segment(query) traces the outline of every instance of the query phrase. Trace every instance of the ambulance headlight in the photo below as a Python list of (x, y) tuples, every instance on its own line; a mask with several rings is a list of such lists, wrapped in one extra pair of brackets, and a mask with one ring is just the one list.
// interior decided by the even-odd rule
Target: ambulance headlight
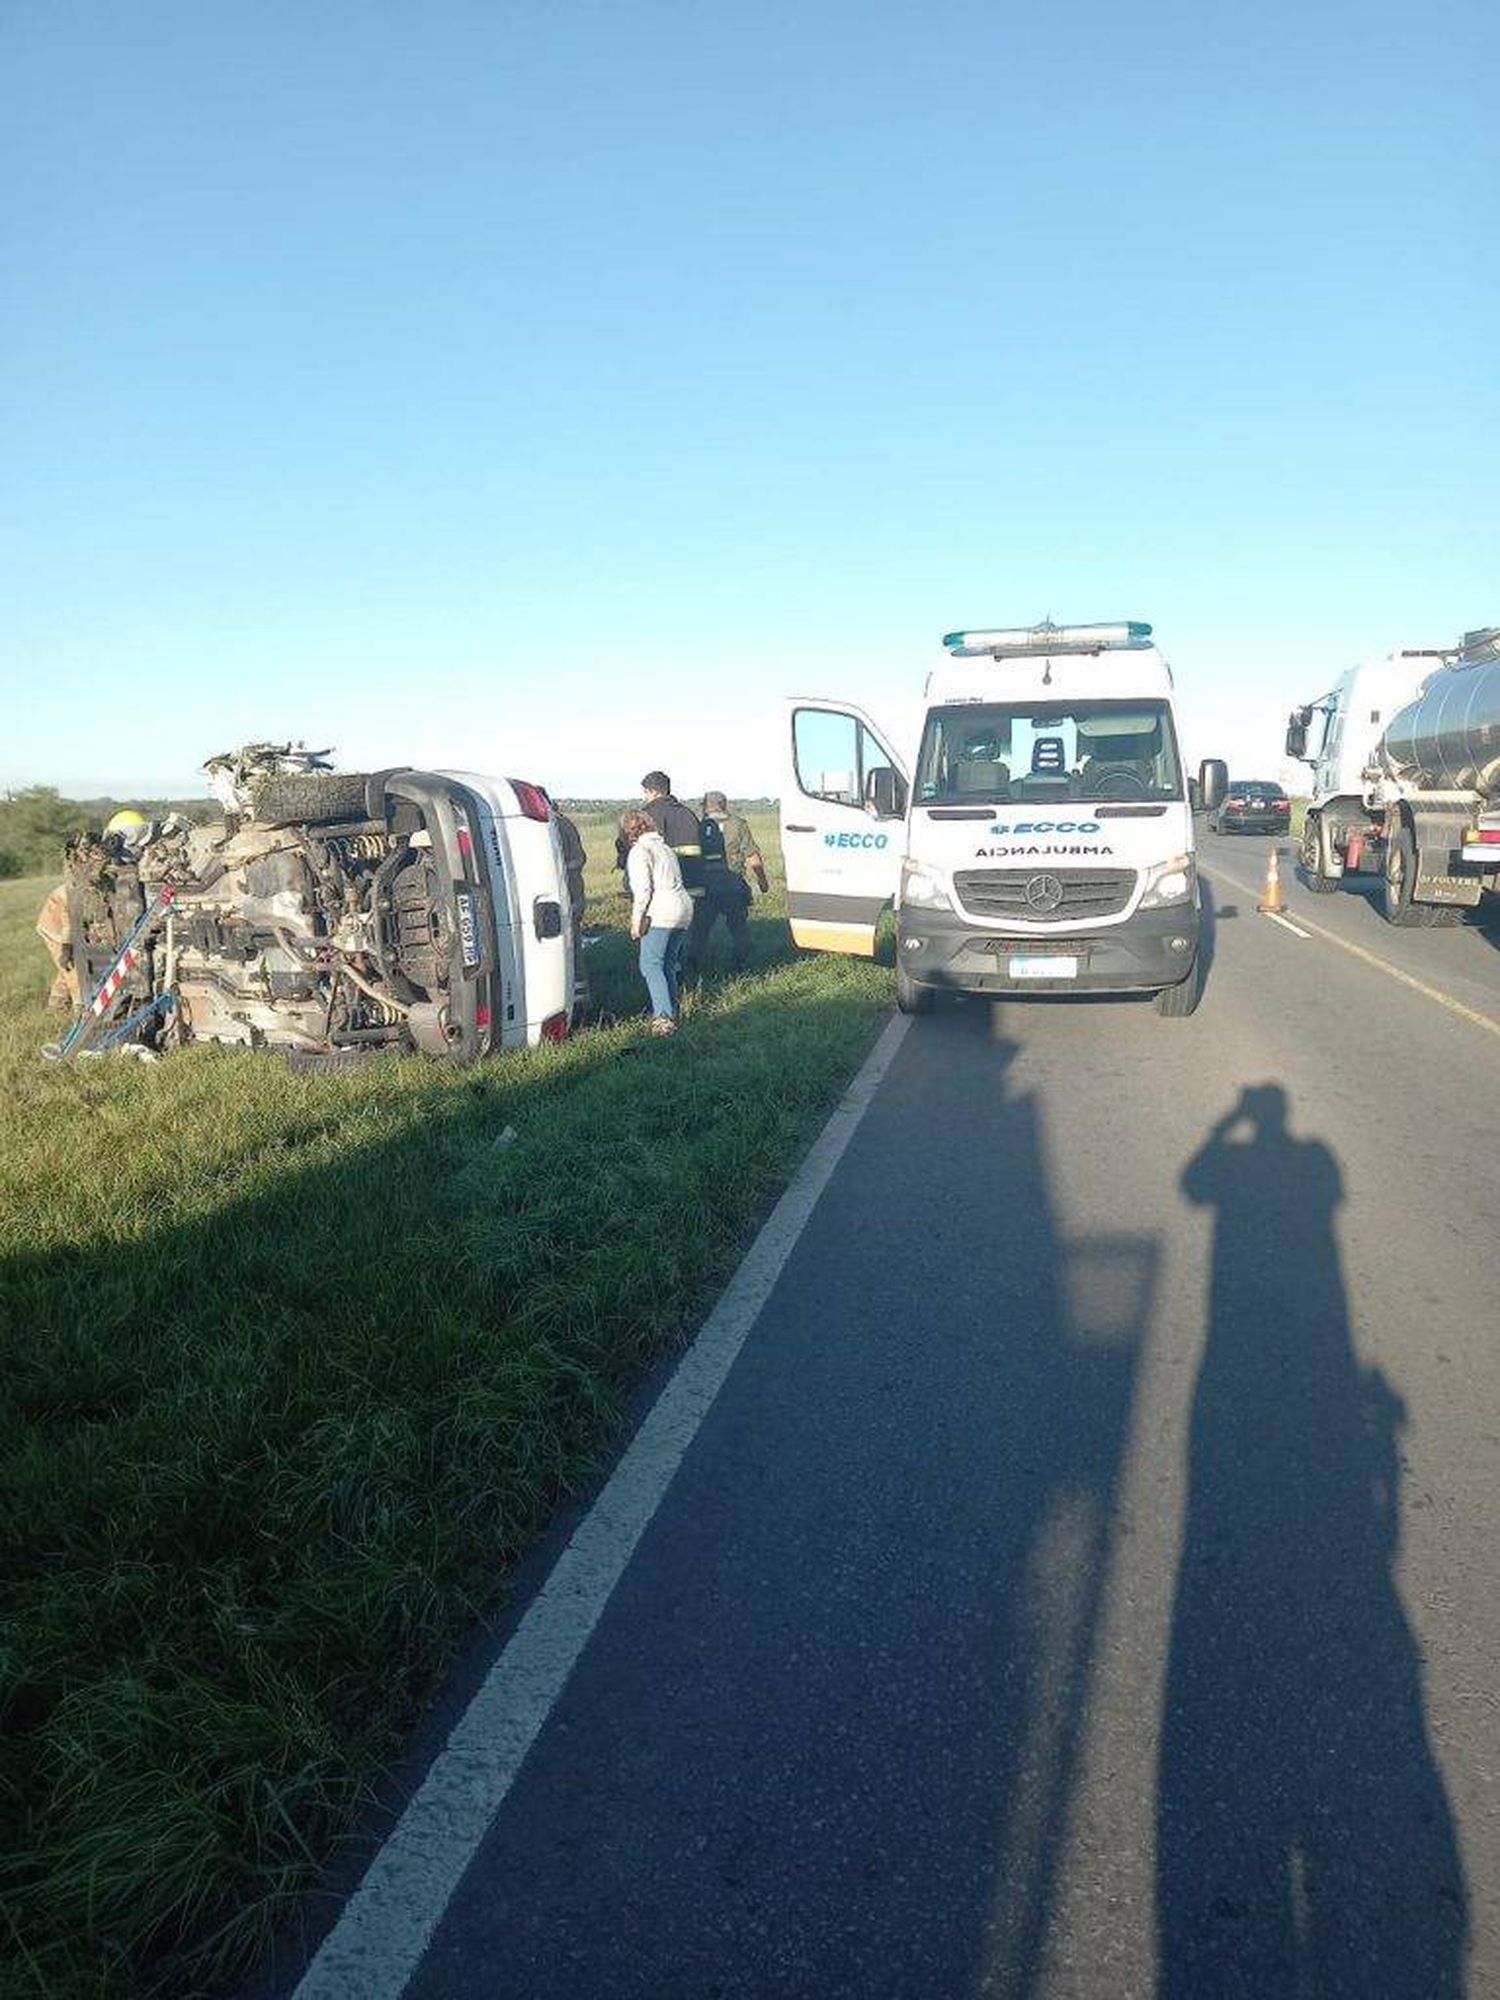
[(1180, 855), (1153, 866), (1147, 873), (1146, 883), (1139, 907), (1143, 909), (1163, 907), (1190, 902), (1194, 899), (1196, 891), (1196, 873), (1193, 858), (1187, 855)]
[(908, 862), (903, 865), (901, 885), (901, 903), (914, 907), (952, 909), (950, 894), (941, 878), (931, 871), (917, 864)]

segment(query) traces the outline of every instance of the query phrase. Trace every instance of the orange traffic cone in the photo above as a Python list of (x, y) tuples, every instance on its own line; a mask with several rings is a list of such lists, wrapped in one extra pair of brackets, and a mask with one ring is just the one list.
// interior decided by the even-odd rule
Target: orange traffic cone
[(1283, 903), (1279, 863), (1279, 850), (1273, 845), (1269, 851), (1265, 881), (1261, 899), (1257, 906), (1260, 914), (1280, 914), (1283, 909)]

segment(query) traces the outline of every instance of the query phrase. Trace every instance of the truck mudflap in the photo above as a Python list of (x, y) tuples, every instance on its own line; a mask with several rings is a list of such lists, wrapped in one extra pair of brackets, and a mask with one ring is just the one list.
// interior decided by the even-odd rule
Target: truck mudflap
[(1484, 882), (1466, 864), (1465, 835), (1473, 823), (1473, 806), (1459, 804), (1423, 805), (1409, 808), (1416, 843), (1417, 867), (1412, 895), (1415, 902), (1439, 905), (1475, 907), (1484, 893)]
[(1186, 904), (1139, 912), (1105, 929), (1020, 935), (978, 927), (952, 912), (912, 907), (897, 913), (897, 962), (915, 985), (940, 990), (981, 994), (1066, 993), (1150, 993), (1183, 983), (1193, 968), (1199, 947), (1200, 917), (1197, 906)]

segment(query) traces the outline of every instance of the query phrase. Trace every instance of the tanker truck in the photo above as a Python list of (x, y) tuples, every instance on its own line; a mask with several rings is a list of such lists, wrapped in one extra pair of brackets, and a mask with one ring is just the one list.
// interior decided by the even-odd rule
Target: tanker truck
[(1399, 650), (1346, 672), (1330, 693), (1290, 715), (1285, 753), (1313, 768), (1313, 791), (1304, 826), (1300, 856), (1307, 887), (1318, 893), (1332, 892), (1346, 876), (1379, 875), (1382, 912), (1393, 925), (1408, 927), (1454, 924), (1487, 894), (1500, 890), (1500, 626), (1467, 632), (1458, 646)]

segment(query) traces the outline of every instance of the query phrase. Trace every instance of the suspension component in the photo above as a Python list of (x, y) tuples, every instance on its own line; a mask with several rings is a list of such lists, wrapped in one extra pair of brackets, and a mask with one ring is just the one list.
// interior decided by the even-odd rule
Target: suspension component
[(387, 837), (372, 832), (331, 838), (325, 843), (329, 852), (345, 865), (355, 860), (378, 861), (384, 858), (390, 846)]

